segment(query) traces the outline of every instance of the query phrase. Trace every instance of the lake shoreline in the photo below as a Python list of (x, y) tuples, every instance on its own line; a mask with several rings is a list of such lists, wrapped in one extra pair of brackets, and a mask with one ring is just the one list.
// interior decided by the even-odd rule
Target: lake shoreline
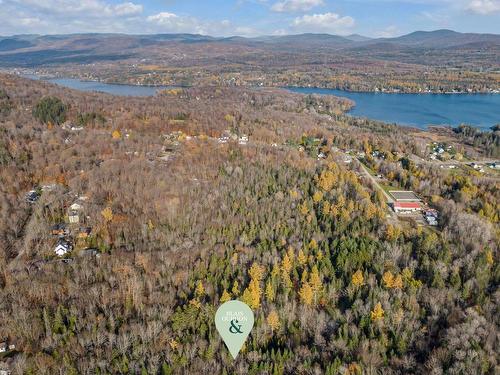
[[(427, 130), (431, 126), (446, 126), (453, 128), (463, 124), (470, 125), (481, 130), (488, 130), (500, 122), (500, 95), (493, 93), (444, 93), (440, 94), (426, 93), (356, 92), (322, 88), (290, 86), (286, 87), (271, 87), (294, 93), (305, 95), (315, 94), (320, 95), (331, 95), (347, 99), (353, 102), (353, 106), (346, 114), (354, 117), (371, 119), (390, 124)], [(163, 90), (188, 88), (192, 86), (153, 86), (103, 82), (94, 80), (83, 80), (72, 78), (50, 78), (46, 76), (31, 75), (24, 78), (39, 80), (82, 91), (107, 93), (112, 95), (145, 97), (154, 96)], [(262, 89), (262, 86), (258, 86), (254, 89)]]
[(386, 123), (426, 130), (431, 126), (446, 126), (454, 128), (464, 124), (483, 130), (488, 130), (500, 122), (500, 94), (472, 93), (460, 95), (452, 94), (395, 93), (357, 92), (307, 87), (285, 87), (286, 91), (307, 95), (315, 94), (320, 95), (331, 95), (342, 98), (346, 98), (354, 102), (354, 106), (346, 114), (356, 117), (380, 121)]
[(369, 94), (408, 95), (500, 95), (500, 90), (495, 90), (487, 92), (480, 91), (474, 92), (436, 92), (432, 91), (416, 92), (418, 91), (413, 92), (395, 91), (390, 90), (382, 91), (367, 91), (351, 90), (335, 88), (331, 88), (316, 86), (279, 86), (279, 88), (287, 90), (294, 89), (334, 90), (349, 93)]
[[(376, 94), (420, 95), (500, 95), (500, 88), (495, 90), (466, 92), (462, 91), (447, 91), (443, 92), (435, 91), (400, 91), (388, 89), (382, 90), (379, 89), (359, 91), (361, 90), (351, 90), (347, 89), (317, 86), (287, 86), (274, 85), (265, 87), (270, 88), (290, 89), (297, 88), (312, 89), (331, 90), (336, 90), (351, 93)], [(169, 85), (139, 84), (124, 82), (93, 79), (84, 78), (76, 76), (75, 77), (67, 76), (60, 76), (56, 74), (46, 75), (41, 75), (33, 73), (25, 73), (25, 74), (17, 72), (12, 74), (16, 74), (22, 77), (32, 79), (39, 79), (47, 81), (62, 79), (69, 79), (78, 80), (82, 82), (89, 82), (113, 85), (130, 86), (155, 88), (158, 87), (167, 87), (186, 88), (195, 87), (191, 85), (183, 85), (177, 84)], [(253, 85), (243, 85), (240, 87), (251, 88), (263, 88), (263, 86)]]

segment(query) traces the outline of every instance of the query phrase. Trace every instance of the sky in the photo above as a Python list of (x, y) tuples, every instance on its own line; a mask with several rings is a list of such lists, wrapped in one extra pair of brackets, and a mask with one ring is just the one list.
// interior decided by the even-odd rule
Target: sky
[(451, 29), (463, 32), (500, 33), (500, 0), (0, 0), (0, 35), (29, 34), (54, 34), (104, 32), (138, 34), (163, 33), (192, 33), (216, 36), (252, 36), (309, 33), (325, 33), (341, 35), (359, 34), (371, 37), (393, 37), (419, 30)]

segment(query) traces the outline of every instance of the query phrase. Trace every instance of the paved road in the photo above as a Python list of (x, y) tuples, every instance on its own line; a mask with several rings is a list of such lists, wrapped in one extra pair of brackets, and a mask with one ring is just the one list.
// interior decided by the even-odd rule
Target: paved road
[(416, 155), (411, 155), (410, 158), (413, 161), (418, 164), (419, 163), (437, 165), (468, 165), (474, 163), (483, 165), (488, 164), (494, 163), (500, 161), (497, 159), (491, 159), (487, 158), (479, 160), (453, 160), (453, 159), (445, 161), (437, 160), (426, 160)]

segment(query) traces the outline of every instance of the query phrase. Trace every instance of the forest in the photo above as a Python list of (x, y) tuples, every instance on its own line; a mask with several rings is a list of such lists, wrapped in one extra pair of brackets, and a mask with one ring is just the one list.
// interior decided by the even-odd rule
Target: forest
[[(149, 98), (119, 97), (97, 93), (84, 93), (7, 74), (0, 74), (0, 341), (13, 347), (0, 354), (0, 368), (19, 374), (446, 374), (499, 374), (500, 278), (500, 179), (497, 170), (482, 174), (465, 164), (453, 171), (427, 159), (433, 141), (449, 144), (465, 161), (498, 156), (498, 128), (481, 134), (467, 127), (439, 132), (400, 127), (345, 115), (353, 103), (344, 99), (312, 95), (304, 96), (273, 88), (222, 87), (206, 86), (167, 90)], [(214, 314), (220, 304), (235, 298), (248, 304), (255, 314), (255, 326), (237, 359), (233, 360), (215, 328)], [(382, 191), (364, 174), (365, 169), (381, 177), (394, 190), (412, 190), (441, 215), (438, 226), (432, 227), (393, 216)], [(245, 135), (249, 143), (237, 142)]]
[(56, 39), (46, 35), (16, 36), (0, 40), (11, 45), (12, 49), (0, 50), (0, 69), (12, 72), (21, 72), (59, 77), (143, 85), (208, 86), (277, 87), (290, 86), (317, 87), (368, 92), (437, 93), (500, 93), (500, 37), (495, 34), (475, 34), (459, 33), (448, 30), (436, 30), (428, 32), (416, 32), (396, 38), (380, 38), (357, 41), (336, 35), (320, 34), (304, 34), (255, 38), (216, 38), (208, 36), (185, 34), (136, 35), (112, 34), (83, 34), (61, 35)]

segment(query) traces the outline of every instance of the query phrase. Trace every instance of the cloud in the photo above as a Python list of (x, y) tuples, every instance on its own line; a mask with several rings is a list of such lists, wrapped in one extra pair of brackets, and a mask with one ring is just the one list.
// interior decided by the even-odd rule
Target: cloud
[(158, 29), (163, 32), (178, 33), (189, 33), (206, 34), (207, 30), (205, 29), (204, 25), (195, 18), (191, 17), (182, 17), (177, 15), (173, 13), (165, 12), (160, 12), (160, 13), (147, 17), (147, 21), (159, 27)]
[(485, 15), (489, 15), (495, 13), (500, 12), (500, 0), (472, 0), (466, 8), (469, 11), (476, 14)]
[(118, 16), (133, 15), (141, 14), (143, 11), (143, 6), (139, 4), (135, 4), (130, 2), (125, 3), (119, 4), (114, 7), (115, 11)]
[(394, 25), (391, 25), (380, 31), (375, 34), (377, 37), (388, 38), (394, 37), (398, 35), (400, 33), (398, 28)]
[(324, 0), (286, 0), (275, 3), (270, 9), (276, 12), (292, 12), (307, 11), (315, 7), (325, 5)]
[(47, 25), (46, 22), (45, 22), (40, 19), (36, 17), (25, 17), (23, 18), (19, 18), (18, 22), (22, 25), (26, 27), (32, 27), (37, 26), (35, 27), (41, 26), (45, 26)]
[(355, 22), (354, 18), (347, 16), (342, 17), (335, 13), (327, 12), (329, 13), (320, 14), (306, 15), (295, 18), (291, 26), (295, 30), (305, 32), (320, 32), (344, 34), (349, 33), (349, 30), (354, 26)]
[(147, 21), (152, 22), (159, 24), (171, 24), (171, 23), (176, 21), (179, 17), (175, 14), (167, 12), (162, 12), (157, 14), (147, 17)]
[(168, 12), (160, 12), (160, 13), (146, 17), (151, 31), (152, 29), (154, 32), (171, 33), (193, 33), (205, 35), (223, 36), (231, 36), (235, 35), (244, 36), (253, 36), (258, 35), (258, 31), (250, 27), (233, 25), (229, 20), (215, 21), (204, 21), (195, 17), (183, 16)]
[(11, 5), (14, 9), (21, 13), (35, 13), (42, 14), (48, 17), (59, 15), (70, 16), (78, 15), (82, 17), (102, 17), (139, 15), (143, 10), (143, 6), (139, 4), (135, 4), (131, 2), (126, 2), (114, 5), (101, 0), (46, 0), (42, 1), (36, 0), (5, 0), (6, 3)]
[(260, 34), (254, 28), (243, 25), (236, 25), (227, 20), (218, 21), (201, 19), (187, 15), (181, 15), (166, 11), (159, 12), (155, 14), (144, 14), (145, 9), (141, 3), (136, 0), (124, 1), (102, 0), (0, 0), (0, 35), (24, 34), (28, 33), (41, 34), (53, 34), (99, 32), (138, 33), (193, 33), (218, 36), (228, 36), (232, 35), (253, 36)]
[(142, 17), (143, 9), (142, 5), (131, 1), (118, 3), (112, 3), (107, 0), (4, 0), (0, 9), (0, 34), (37, 33), (43, 34), (89, 32), (140, 32), (144, 30), (145, 19)]

